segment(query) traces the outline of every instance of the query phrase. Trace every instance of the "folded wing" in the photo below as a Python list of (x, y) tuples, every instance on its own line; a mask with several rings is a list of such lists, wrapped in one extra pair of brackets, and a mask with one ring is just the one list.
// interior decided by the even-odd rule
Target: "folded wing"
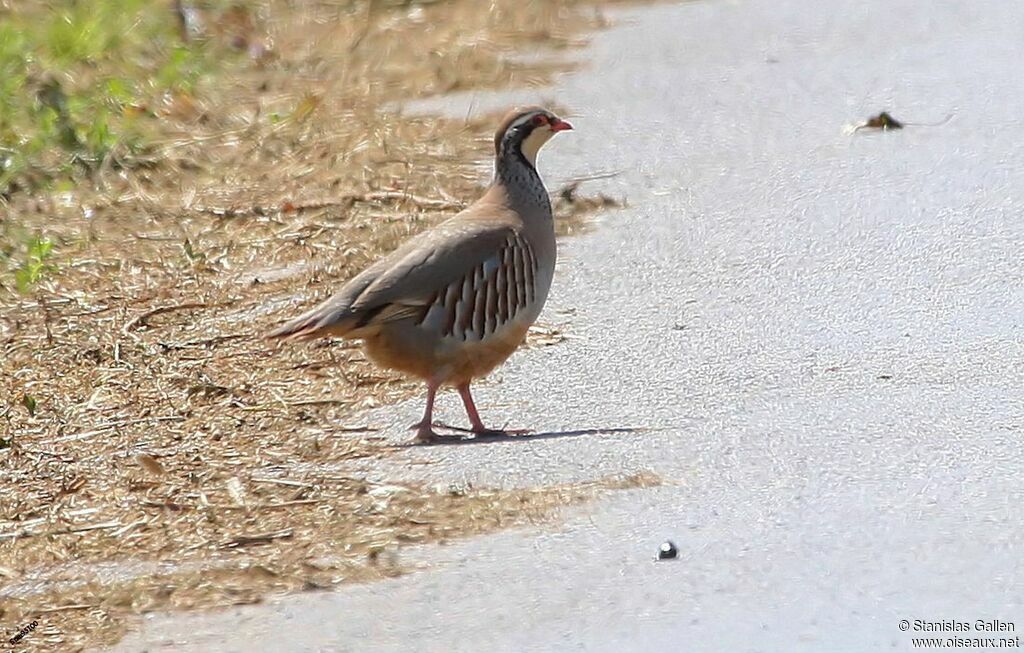
[[(455, 297), (447, 301), (453, 288), (463, 289), (478, 270), (488, 270), (485, 281), (474, 293), (474, 308), (481, 295), (485, 306), (497, 301), (497, 315), (501, 313), (500, 297), (503, 293), (507, 315), (509, 298), (508, 279), (515, 279), (514, 251), (520, 251), (520, 271), (528, 251), (509, 247), (509, 243), (523, 241), (512, 223), (497, 216), (487, 219), (477, 219), (462, 214), (413, 239), (351, 280), (337, 293), (316, 307), (273, 330), (267, 337), (307, 339), (331, 335), (353, 337), (368, 335), (381, 325), (393, 320), (412, 319), (423, 321), (436, 305), (456, 307)], [(456, 309), (457, 321), (467, 319), (464, 305), (460, 314)], [(503, 273), (492, 272), (499, 269), (509, 270)]]

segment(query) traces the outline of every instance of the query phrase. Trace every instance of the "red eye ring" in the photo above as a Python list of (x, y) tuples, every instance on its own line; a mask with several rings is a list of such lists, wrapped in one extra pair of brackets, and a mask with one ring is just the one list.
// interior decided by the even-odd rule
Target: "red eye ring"
[(535, 126), (539, 126), (541, 125), (548, 124), (548, 120), (546, 116), (542, 114), (537, 114), (531, 119), (531, 123)]

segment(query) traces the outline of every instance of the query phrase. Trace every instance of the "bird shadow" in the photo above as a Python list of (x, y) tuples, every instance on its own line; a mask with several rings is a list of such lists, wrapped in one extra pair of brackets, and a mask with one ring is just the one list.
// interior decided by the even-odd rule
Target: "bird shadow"
[[(469, 433), (440, 436), (437, 440), (426, 443), (414, 443), (407, 446), (441, 446), (464, 445), (510, 442), (525, 442), (539, 440), (576, 437), (594, 435), (607, 435), (649, 432), (655, 430), (650, 428), (618, 427), (608, 427), (606, 428), (590, 428), (570, 430), (519, 433), (503, 431), (497, 431), (480, 434)], [(445, 428), (452, 428), (441, 425), (436, 425)]]

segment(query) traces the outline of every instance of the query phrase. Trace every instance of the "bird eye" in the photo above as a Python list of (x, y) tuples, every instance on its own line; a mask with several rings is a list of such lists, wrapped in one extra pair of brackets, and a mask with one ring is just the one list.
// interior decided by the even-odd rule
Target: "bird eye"
[(547, 117), (542, 114), (538, 114), (533, 117), (531, 121), (534, 126), (539, 126), (548, 123)]

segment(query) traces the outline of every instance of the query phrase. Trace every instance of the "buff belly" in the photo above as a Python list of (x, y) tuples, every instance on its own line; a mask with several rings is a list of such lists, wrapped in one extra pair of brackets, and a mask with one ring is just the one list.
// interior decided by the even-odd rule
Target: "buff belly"
[(378, 365), (412, 375), (428, 381), (433, 379), (449, 385), (461, 385), (486, 375), (506, 360), (524, 341), (530, 322), (515, 320), (498, 329), (483, 340), (469, 337), (465, 340), (453, 336), (438, 337), (426, 329), (407, 323), (389, 325), (364, 339), (364, 347), (369, 357)]

